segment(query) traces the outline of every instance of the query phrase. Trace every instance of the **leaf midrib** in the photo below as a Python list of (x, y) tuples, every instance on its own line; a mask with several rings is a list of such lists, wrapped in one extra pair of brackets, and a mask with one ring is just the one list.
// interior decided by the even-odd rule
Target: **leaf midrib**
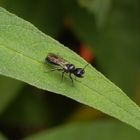
[[(82, 82), (79, 82), (79, 83), (87, 88), (92, 91), (94, 91), (94, 93), (99, 95), (103, 97), (103, 99), (104, 97), (106, 101), (107, 99), (110, 103), (115, 105), (117, 107), (115, 108), (120, 108), (120, 109), (134, 117), (139, 120), (140, 120), (140, 118), (136, 115), (121, 107), (120, 105), (113, 101), (108, 98), (102, 94), (101, 94), (93, 88), (90, 87)], [(36, 64), (42, 66), (40, 65), (44, 64), (39, 61), (37, 61), (37, 60), (30, 57), (24, 54), (20, 53), (20, 52), (10, 48), (2, 44), (1, 45), (0, 44), (1, 48), (8, 49), (6, 50), (11, 51), (18, 54), (19, 55), (21, 55), (27, 59), (28, 59), (36, 63)]]

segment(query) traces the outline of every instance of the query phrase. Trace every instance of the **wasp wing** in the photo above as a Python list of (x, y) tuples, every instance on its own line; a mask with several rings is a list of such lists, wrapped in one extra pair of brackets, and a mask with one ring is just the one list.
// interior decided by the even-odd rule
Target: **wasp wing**
[(67, 64), (69, 63), (64, 59), (52, 53), (48, 53), (47, 58), (46, 56), (46, 61), (55, 65), (61, 66), (63, 69), (66, 65)]

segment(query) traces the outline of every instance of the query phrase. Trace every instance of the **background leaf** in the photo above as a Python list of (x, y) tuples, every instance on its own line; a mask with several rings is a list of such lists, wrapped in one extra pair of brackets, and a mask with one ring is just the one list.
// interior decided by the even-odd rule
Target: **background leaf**
[(23, 84), (22, 82), (6, 77), (2, 76), (0, 76), (0, 90), (1, 88), (0, 95), (0, 101), (1, 99), (0, 104), (0, 113), (1, 115), (10, 104), (17, 96), (19, 94), (19, 90), (22, 88)]
[(85, 123), (81, 123), (71, 124), (59, 127), (56, 128), (49, 131), (45, 131), (34, 135), (24, 139), (25, 140), (45, 140), (43, 139), (52, 140), (59, 140), (57, 139), (66, 140), (64, 139), (71, 140), (78, 140), (76, 139), (85, 140), (91, 140), (96, 139), (101, 140), (105, 139), (110, 140), (113, 138), (115, 140), (126, 140), (124, 139), (131, 140), (139, 140), (140, 136), (140, 132), (130, 127), (123, 124), (112, 122), (106, 121), (108, 122), (102, 121), (101, 122), (97, 122), (91, 123), (93, 122)]
[(81, 6), (85, 8), (91, 13), (94, 15), (96, 24), (97, 24), (98, 28), (101, 28), (105, 23), (108, 16), (109, 12), (111, 9), (111, 2), (113, 1), (109, 0), (78, 0), (78, 2)]
[(0, 73), (4, 75), (12, 77), (28, 83), (42, 89), (55, 92), (66, 96), (76, 100), (80, 102), (93, 107), (100, 110), (129, 124), (140, 130), (140, 108), (125, 95), (122, 91), (95, 69), (89, 65), (86, 70), (85, 78), (79, 79), (72, 84), (69, 78), (64, 78), (65, 82), (60, 84), (60, 79), (61, 75), (59, 72), (49, 73), (45, 73), (49, 68), (49, 66), (44, 64), (44, 60), (48, 52), (52, 52), (57, 54), (61, 52), (60, 56), (64, 57), (67, 60), (69, 60), (77, 66), (75, 67), (84, 67), (86, 63), (84, 60), (67, 48), (66, 48), (58, 42), (46, 35), (41, 32), (31, 24), (21, 19), (1, 8), (0, 11), (0, 57), (1, 61), (0, 62)]
[(8, 139), (4, 137), (2, 133), (0, 133), (0, 140), (6, 140)]

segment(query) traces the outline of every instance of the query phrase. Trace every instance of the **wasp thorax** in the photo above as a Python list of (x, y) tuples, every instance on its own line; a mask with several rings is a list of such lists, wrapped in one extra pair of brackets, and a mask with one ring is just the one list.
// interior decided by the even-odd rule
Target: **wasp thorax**
[(75, 69), (75, 66), (72, 64), (66, 64), (65, 72), (73, 73)]

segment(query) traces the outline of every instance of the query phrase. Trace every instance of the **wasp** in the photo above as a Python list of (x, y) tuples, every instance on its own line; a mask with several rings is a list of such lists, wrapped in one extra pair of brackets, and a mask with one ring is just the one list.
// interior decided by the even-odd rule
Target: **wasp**
[(88, 64), (87, 64), (82, 68), (76, 68), (74, 64), (70, 63), (66, 60), (53, 53), (48, 53), (48, 54), (45, 60), (47, 63), (52, 64), (60, 67), (57, 67), (51, 70), (51, 71), (60, 70), (62, 71), (62, 81), (65, 73), (69, 74), (69, 77), (71, 80), (73, 84), (73, 80), (72, 75), (74, 75), (76, 77), (82, 78), (84, 77), (85, 69), (86, 68)]

